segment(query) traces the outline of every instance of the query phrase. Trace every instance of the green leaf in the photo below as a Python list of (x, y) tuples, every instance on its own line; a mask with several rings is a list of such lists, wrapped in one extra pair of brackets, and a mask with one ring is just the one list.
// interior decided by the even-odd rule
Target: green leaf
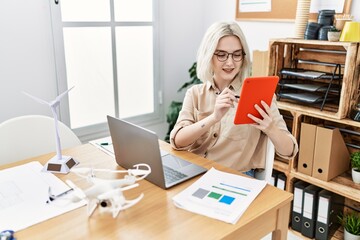
[(359, 152), (354, 152), (350, 155), (351, 167), (354, 168), (360, 169), (360, 152), (358, 151)]
[(340, 224), (350, 233), (356, 235), (360, 235), (360, 217), (359, 213), (354, 212), (344, 215), (342, 214), (338, 215), (338, 219)]

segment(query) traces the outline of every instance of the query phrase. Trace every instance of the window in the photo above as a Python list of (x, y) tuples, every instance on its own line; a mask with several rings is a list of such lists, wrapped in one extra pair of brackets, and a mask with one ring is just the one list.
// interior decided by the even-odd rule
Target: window
[(69, 125), (83, 140), (104, 131), (107, 127), (106, 120), (106, 115), (110, 115), (131, 120), (138, 123), (157, 119), (161, 116), (159, 112), (161, 102), (157, 68), (157, 60), (158, 55), (156, 51), (158, 42), (156, 20), (157, 5), (155, 0), (61, 0), (59, 4), (53, 3), (51, 8), (54, 32), (55, 53), (57, 68), (57, 79), (60, 93), (71, 87), (76, 86), (69, 93), (68, 103), (61, 103), (61, 120)]

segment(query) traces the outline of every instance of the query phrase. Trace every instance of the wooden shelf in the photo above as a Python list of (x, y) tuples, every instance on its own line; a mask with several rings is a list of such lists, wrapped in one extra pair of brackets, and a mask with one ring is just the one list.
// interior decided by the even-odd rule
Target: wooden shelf
[[(339, 227), (334, 234), (330, 239), (331, 240), (341, 240), (345, 239), (343, 237), (343, 228), (341, 227)], [(296, 231), (290, 228), (289, 227), (289, 231), (294, 235), (304, 240), (311, 240), (311, 239), (304, 236), (299, 232)]]
[(275, 158), (274, 165), (274, 169), (278, 171), (282, 172), (286, 174), (289, 172), (289, 164), (282, 161), (280, 161), (276, 159)]
[(291, 177), (305, 181), (318, 186), (322, 188), (338, 194), (350, 199), (357, 201), (359, 201), (360, 197), (360, 185), (353, 182), (351, 178), (351, 174), (346, 172), (336, 177), (330, 181), (328, 182), (320, 180), (299, 172), (291, 171), (290, 174)]
[[(336, 102), (327, 102), (324, 106), (322, 110), (316, 104), (307, 104), (291, 99), (286, 99), (280, 98), (277, 103), (279, 109), (285, 120), (289, 130), (300, 143), (301, 123), (312, 124), (329, 128), (339, 128), (349, 151), (349, 152), (360, 151), (360, 122), (355, 121), (348, 118), (351, 108), (357, 103), (360, 92), (360, 44), (353, 42), (334, 42), (314, 40), (294, 39), (289, 38), (285, 39), (274, 39), (269, 42), (269, 55), (268, 76), (281, 75), (281, 70), (288, 68), (292, 69), (297, 68), (305, 69), (309, 71), (332, 72), (334, 64), (340, 64), (342, 79), (339, 100)], [(286, 187), (287, 191), (293, 192), (293, 183), (297, 180), (301, 180), (345, 197), (345, 202), (347, 206), (360, 207), (360, 184), (358, 185), (352, 181), (350, 169), (346, 172), (328, 181), (324, 181), (297, 171), (298, 167), (298, 156), (296, 156), (288, 162), (275, 158), (274, 165), (274, 169), (286, 174), (287, 178)], [(343, 228), (339, 227), (331, 239), (334, 240), (343, 239)], [(302, 239), (308, 239), (290, 228), (289, 230)], [(317, 79), (314, 83), (321, 85), (324, 81)], [(325, 64), (311, 64), (311, 62), (320, 62)], [(294, 88), (304, 88), (304, 86), (291, 86)], [(294, 83), (309, 83), (300, 81)], [(312, 89), (304, 89), (309, 91)]]
[(289, 44), (289, 43), (301, 45), (318, 46), (324, 46), (326, 50), (327, 49), (335, 49), (340, 50), (344, 48), (348, 48), (352, 46), (358, 44), (355, 42), (343, 42), (337, 41), (339, 42), (333, 42), (322, 40), (310, 40), (295, 38), (282, 38), (278, 39), (271, 39), (271, 42), (277, 42), (285, 44)]
[(340, 119), (334, 118), (334, 112), (326, 111), (327, 110), (320, 111), (316, 109), (309, 107), (304, 106), (300, 106), (296, 104), (287, 102), (278, 102), (278, 107), (279, 109), (293, 112), (296, 111), (298, 115), (304, 115), (316, 117), (321, 118), (325, 120), (331, 121), (348, 125), (360, 128), (360, 122), (355, 121), (351, 119), (347, 118)]

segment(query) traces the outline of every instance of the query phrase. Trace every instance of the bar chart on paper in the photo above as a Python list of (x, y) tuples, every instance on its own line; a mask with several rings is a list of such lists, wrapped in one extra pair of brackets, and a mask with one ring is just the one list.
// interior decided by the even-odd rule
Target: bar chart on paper
[(230, 205), (234, 202), (235, 199), (239, 199), (240, 202), (242, 198), (246, 198), (247, 196), (251, 191), (250, 189), (243, 188), (224, 183), (219, 183), (219, 185), (212, 185), (210, 189), (207, 189), (199, 188), (191, 195), (194, 197), (203, 200), (204, 202), (212, 204), (218, 202), (221, 206), (221, 204)]
[(266, 184), (265, 182), (219, 171), (213, 168), (212, 168), (198, 180), (189, 187), (177, 195), (173, 199), (175, 205), (186, 210), (210, 217), (231, 223), (236, 223), (237, 221), (255, 198), (262, 190)]

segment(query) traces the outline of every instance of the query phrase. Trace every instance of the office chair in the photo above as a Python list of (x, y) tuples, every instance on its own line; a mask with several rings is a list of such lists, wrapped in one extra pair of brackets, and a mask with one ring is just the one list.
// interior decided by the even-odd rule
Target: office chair
[(269, 183), (271, 182), (271, 180), (273, 168), (275, 153), (275, 148), (273, 144), (270, 139), (271, 138), (267, 138), (267, 142), (266, 157), (265, 167), (264, 171), (259, 172), (255, 172), (255, 178), (260, 180), (264, 180)]
[[(51, 152), (56, 152), (55, 127), (54, 119), (48, 116), (36, 115), (27, 115), (13, 118), (0, 123), (0, 165), (13, 162), (24, 159)], [(59, 121), (58, 124), (61, 147), (63, 149), (79, 145), (81, 144), (81, 142), (71, 129), (63, 123)]]

